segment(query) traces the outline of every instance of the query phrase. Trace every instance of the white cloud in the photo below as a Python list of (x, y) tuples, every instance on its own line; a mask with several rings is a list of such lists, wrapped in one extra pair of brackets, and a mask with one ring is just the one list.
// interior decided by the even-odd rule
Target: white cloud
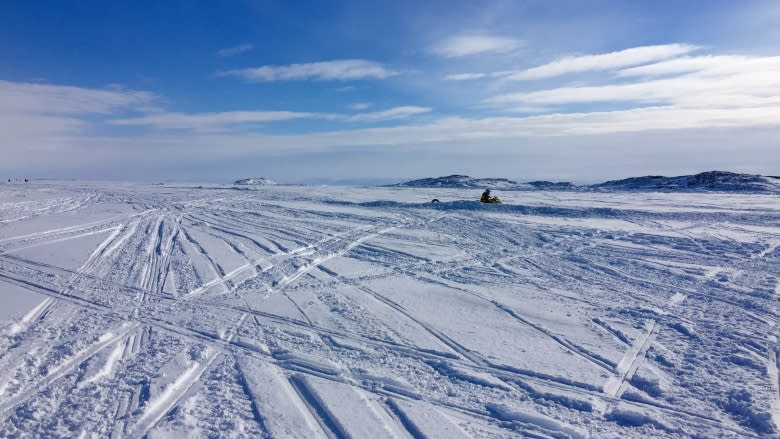
[(731, 68), (736, 65), (741, 65), (759, 60), (759, 58), (736, 55), (722, 55), (718, 56), (708, 55), (707, 56), (687, 57), (683, 57), (625, 69), (619, 71), (617, 75), (622, 77), (641, 76), (656, 76), (676, 74), (724, 68), (724, 67)]
[(71, 114), (75, 115), (98, 114), (107, 114), (116, 110), (129, 108), (133, 109), (148, 105), (156, 98), (152, 93), (141, 91), (127, 90), (119, 88), (107, 89), (96, 89), (68, 86), (33, 83), (21, 83), (0, 80), (0, 113), (29, 114)]
[(507, 79), (518, 80), (529, 80), (547, 78), (573, 73), (589, 71), (602, 71), (631, 66), (678, 56), (698, 49), (698, 47), (685, 44), (669, 44), (665, 45), (643, 46), (602, 54), (564, 57), (552, 62), (525, 70), (515, 72), (507, 75)]
[(358, 59), (338, 60), (280, 66), (274, 66), (268, 65), (255, 68), (233, 70), (217, 73), (221, 76), (237, 76), (247, 80), (261, 82), (295, 80), (318, 80), (322, 81), (335, 80), (382, 79), (397, 75), (398, 72), (391, 70), (376, 62)]
[(129, 110), (135, 110), (148, 107), (156, 98), (152, 93), (119, 88), (97, 89), (47, 84), (4, 81), (0, 80), (0, 131), (4, 139), (0, 149), (10, 149), (2, 151), (6, 159), (12, 152), (10, 148), (17, 147), (41, 150), (54, 150), (61, 136), (76, 136), (85, 134), (90, 127), (95, 125), (94, 116), (101, 116)]
[(523, 45), (522, 41), (514, 39), (503, 37), (480, 35), (459, 35), (448, 38), (432, 49), (433, 52), (441, 56), (449, 58), (460, 57), (485, 53), (505, 53), (510, 52), (519, 48)]
[(349, 105), (349, 108), (353, 110), (363, 110), (368, 109), (371, 105), (371, 103), (362, 102), (358, 102)]
[(583, 103), (610, 102), (628, 102), (710, 107), (716, 103), (728, 107), (751, 106), (774, 102), (780, 100), (780, 68), (773, 71), (744, 72), (725, 76), (709, 76), (695, 74), (672, 78), (627, 84), (596, 86), (566, 87), (527, 93), (514, 93), (495, 96), (485, 101), (490, 104), (513, 105), (563, 105)]
[[(715, 109), (656, 107), (601, 112), (553, 114), (525, 117), (499, 117), (479, 118), (447, 117), (423, 124), (410, 124), (398, 126), (340, 130), (302, 134), (279, 135), (245, 132), (191, 134), (172, 136), (152, 135), (141, 138), (129, 137), (99, 139), (91, 138), (77, 138), (70, 141), (75, 145), (108, 145), (132, 150), (157, 149), (201, 151), (208, 156), (216, 154), (242, 156), (247, 154), (261, 156), (268, 153), (285, 153), (335, 150), (352, 147), (380, 146), (400, 148), (409, 147), (420, 148), (435, 144), (459, 144), (478, 141), (484, 151), (507, 140), (540, 139), (544, 138), (643, 132), (663, 130), (732, 129), (751, 127), (780, 127), (780, 103), (772, 106), (761, 107), (735, 112), (730, 109)], [(739, 144), (719, 145), (738, 152)], [(220, 145), (220, 150), (215, 152), (212, 145)], [(473, 144), (467, 150), (473, 150)]]
[(415, 106), (400, 106), (381, 111), (362, 113), (344, 118), (347, 122), (373, 122), (390, 120), (403, 119), (419, 114), (430, 112), (431, 108)]
[(229, 57), (238, 55), (244, 53), (253, 49), (255, 45), (251, 44), (242, 44), (240, 45), (221, 49), (216, 52), (217, 55), (221, 57)]
[[(374, 112), (366, 112), (350, 115), (330, 113), (318, 113), (283, 111), (234, 111), (203, 113), (186, 113), (164, 112), (129, 118), (112, 119), (107, 122), (112, 125), (125, 126), (149, 126), (161, 129), (176, 130), (189, 130), (197, 132), (229, 132), (244, 125), (300, 119), (320, 119), (345, 122), (375, 122), (408, 118), (415, 115), (430, 112), (430, 108), (414, 106), (401, 106)], [(367, 108), (369, 104), (356, 104), (362, 108)]]
[(461, 73), (457, 74), (449, 74), (444, 77), (444, 80), (455, 81), (460, 81), (478, 79), (483, 78), (490, 75), (485, 73)]
[(235, 125), (268, 122), (317, 117), (314, 113), (283, 111), (229, 111), (225, 112), (199, 113), (191, 114), (170, 112), (146, 115), (141, 117), (118, 119), (112, 120), (108, 122), (113, 125), (136, 126), (152, 126), (163, 129), (190, 129), (202, 131), (221, 130)]
[[(5, 164), (22, 162), (39, 163), (47, 154), (30, 154), (32, 150), (56, 153), (56, 157), (79, 166), (81, 156), (93, 151), (88, 160), (95, 160), (104, 151), (111, 151), (114, 162), (121, 157), (140, 159), (149, 152), (159, 150), (173, 162), (185, 151), (188, 158), (197, 153), (207, 161), (212, 157), (260, 157), (264, 154), (328, 150), (374, 146), (387, 148), (450, 148), (454, 151), (471, 152), (477, 144), (483, 149), (542, 143), (551, 138), (561, 138), (560, 145), (577, 138), (572, 147), (579, 147), (581, 136), (638, 133), (623, 138), (642, 140), (649, 131), (670, 133), (711, 129), (731, 133), (727, 140), (719, 141), (717, 148), (730, 149), (736, 157), (740, 147), (738, 132), (744, 133), (758, 127), (772, 133), (780, 132), (780, 57), (717, 55), (655, 60), (620, 70), (627, 61), (611, 61), (612, 70), (587, 85), (543, 89), (538, 83), (518, 84), (527, 91), (496, 95), (484, 101), (494, 109), (511, 112), (502, 117), (458, 117), (436, 118), (432, 113), (415, 120), (414, 116), (430, 113), (432, 109), (422, 106), (403, 106), (354, 114), (349, 111), (340, 114), (287, 111), (233, 111), (204, 113), (146, 112), (142, 110), (158, 102), (154, 95), (148, 92), (120, 89), (97, 89), (0, 81), (0, 130), (3, 134), (2, 151)], [(297, 119), (327, 120), (340, 129), (299, 134), (263, 134), (254, 124)], [(156, 127), (168, 131), (150, 131), (143, 135), (96, 137), (88, 130), (106, 120), (109, 125)], [(620, 102), (622, 107), (635, 107), (611, 111), (603, 110), (605, 102)], [(374, 122), (397, 120), (391, 127), (371, 127)], [(768, 134), (762, 144), (771, 150), (775, 138)], [(370, 107), (357, 101), (350, 110), (361, 111)], [(301, 74), (274, 72), (273, 79)], [(323, 79), (310, 70), (302, 76), (311, 79)], [(129, 117), (124, 113), (141, 110), (141, 116)], [(553, 109), (561, 109), (557, 114), (539, 114)], [(571, 108), (593, 108), (574, 113)]]

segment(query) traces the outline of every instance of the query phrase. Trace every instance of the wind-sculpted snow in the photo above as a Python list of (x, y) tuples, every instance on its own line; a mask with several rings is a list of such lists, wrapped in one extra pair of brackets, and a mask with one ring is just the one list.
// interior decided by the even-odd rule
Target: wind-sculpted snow
[(775, 196), (764, 194), (535, 191), (500, 192), (501, 206), (478, 203), (481, 188), (362, 188), (269, 186), (260, 191), (237, 191), (231, 186), (177, 186), (75, 182), (35, 182), (0, 187), (0, 437), (127, 437), (470, 438), (776, 437), (780, 432), (780, 386), (778, 368), (780, 308), (780, 206)]

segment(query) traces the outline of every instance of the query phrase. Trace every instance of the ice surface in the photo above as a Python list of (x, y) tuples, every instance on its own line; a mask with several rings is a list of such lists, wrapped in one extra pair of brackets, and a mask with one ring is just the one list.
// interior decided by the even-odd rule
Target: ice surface
[(776, 437), (780, 430), (778, 363), (780, 320), (780, 204), (775, 194), (701, 192), (691, 193), (567, 191), (498, 191), (502, 206), (482, 206), (478, 188), (235, 186), (177, 186), (82, 182), (36, 182), (0, 188), (0, 437), (411, 437), (415, 438), (508, 437)]

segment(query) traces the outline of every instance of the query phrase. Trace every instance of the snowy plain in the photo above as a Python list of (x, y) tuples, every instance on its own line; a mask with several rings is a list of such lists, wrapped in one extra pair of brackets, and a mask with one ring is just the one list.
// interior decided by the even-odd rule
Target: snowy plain
[(777, 437), (780, 427), (780, 391), (778, 387), (778, 325), (780, 318), (780, 196), (767, 194), (499, 191), (503, 205), (480, 205), (479, 190), (278, 186), (247, 187), (36, 181), (0, 186), (0, 437), (81, 437), (470, 438)]

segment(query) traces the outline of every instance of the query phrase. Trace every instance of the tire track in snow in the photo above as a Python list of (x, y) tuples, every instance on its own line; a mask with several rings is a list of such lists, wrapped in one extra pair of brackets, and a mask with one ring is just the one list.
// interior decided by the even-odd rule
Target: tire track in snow
[(33, 383), (28, 383), (28, 387), (15, 396), (7, 398), (0, 402), (0, 415), (6, 416), (7, 412), (17, 406), (31, 399), (59, 379), (67, 375), (84, 362), (106, 347), (116, 342), (126, 336), (129, 332), (138, 327), (138, 323), (133, 324), (127, 324), (115, 334), (109, 331), (100, 336), (97, 342), (85, 348), (56, 367), (41, 379)]
[[(19, 241), (40, 239), (48, 237), (55, 236), (51, 239), (67, 240), (73, 238), (67, 237), (57, 237), (57, 235), (64, 234), (86, 232), (93, 231), (90, 229), (101, 228), (104, 226), (112, 224), (113, 222), (126, 220), (138, 217), (142, 217), (157, 210), (158, 209), (150, 209), (145, 211), (131, 214), (122, 214), (106, 219), (83, 224), (48, 230), (22, 235), (0, 239), (0, 243), (4, 246), (8, 243), (12, 244)], [(80, 235), (74, 237), (84, 236), (86, 235)], [(48, 242), (55, 242), (53, 241), (45, 241)], [(105, 228), (100, 230), (106, 230)]]
[(109, 378), (115, 373), (118, 363), (126, 356), (129, 345), (135, 340), (130, 334), (123, 338), (124, 339), (117, 340), (115, 348), (107, 357), (103, 367), (90, 377), (78, 383), (77, 388), (81, 388), (92, 383)]
[[(716, 428), (723, 428), (732, 431), (718, 419), (694, 412), (664, 405), (645, 402), (617, 400), (611, 399), (608, 395), (586, 390), (570, 383), (556, 381), (549, 378), (517, 371), (513, 371), (489, 366), (478, 367), (470, 363), (460, 363), (461, 367), (472, 367), (478, 371), (491, 373), (506, 381), (511, 382), (518, 379), (527, 380), (569, 392), (586, 396), (594, 396), (598, 398), (609, 398), (605, 401), (638, 407), (652, 407), (674, 416), (683, 414), (699, 421), (706, 422)], [(270, 362), (281, 368), (286, 368), (286, 362), (281, 362), (268, 355), (246, 346), (234, 343), (229, 344), (222, 340), (207, 336), (200, 332), (178, 327), (173, 327), (163, 321), (159, 321), (152, 319), (142, 319), (141, 322), (147, 324), (174, 335), (200, 342), (206, 342), (229, 349)], [(425, 398), (421, 399), (432, 404), (461, 411), (470, 415), (478, 415), (490, 418), (488, 413), (476, 412), (472, 409), (458, 406), (448, 402)], [(308, 374), (340, 382), (345, 382), (343, 377), (319, 374), (295, 367), (294, 372)], [(415, 352), (413, 348), (406, 346), (395, 345), (374, 340), (363, 340), (358, 340), (369, 344), (376, 343), (398, 349), (408, 349), (408, 352)], [(96, 307), (75, 298), (74, 304), (107, 313), (113, 313), (109, 309)], [(362, 385), (352, 382), (367, 391), (385, 395), (385, 391), (369, 384)], [(419, 351), (415, 354), (425, 358), (434, 359), (438, 358), (452, 361), (451, 357), (443, 358), (427, 351)], [(401, 393), (387, 392), (394, 397), (409, 398), (406, 394)], [(268, 314), (268, 318), (284, 319), (279, 316)], [(336, 333), (337, 336), (348, 338), (345, 334)], [(305, 325), (301, 322), (287, 322), (292, 324)], [(745, 433), (740, 430), (732, 430), (741, 433)], [(411, 399), (419, 399), (419, 396)]]
[[(421, 355), (428, 359), (451, 360), (450, 356), (439, 357), (434, 353), (424, 350), (420, 351), (407, 347), (390, 343), (382, 342), (375, 340), (362, 338), (358, 338), (337, 331), (327, 330), (310, 325), (307, 325), (299, 321), (292, 321), (276, 315), (258, 312), (254, 311), (255, 316), (260, 316), (271, 319), (276, 322), (288, 324), (305, 328), (326, 336), (331, 335), (344, 338), (352, 338), (362, 342), (377, 344), (386, 348), (390, 348), (395, 350), (404, 349), (408, 353), (414, 352), (418, 355)], [(516, 373), (523, 377), (540, 378), (538, 374), (534, 375), (523, 371), (509, 371), (494, 367), (487, 368), (480, 370), (500, 376), (517, 376)], [(461, 351), (467, 359), (469, 351), (464, 348)], [(542, 380), (555, 380), (555, 377), (541, 377)], [(152, 320), (146, 320), (149, 324), (160, 323)], [(562, 382), (565, 386), (570, 387), (572, 383)], [(234, 308), (238, 311), (244, 311), (240, 308)], [(471, 358), (475, 361), (479, 361), (479, 358)], [(163, 325), (165, 329), (169, 328)]]
[[(153, 238), (149, 240), (145, 253), (147, 258), (141, 272), (141, 276), (138, 285), (142, 290), (154, 290), (154, 277), (159, 271), (158, 267), (164, 229), (165, 214), (158, 216), (154, 226), (150, 228), (147, 225), (146, 235), (152, 234)], [(144, 301), (147, 296), (143, 292), (139, 300)]]
[(768, 358), (766, 362), (768, 378), (770, 382), (769, 386), (772, 394), (770, 411), (773, 422), (777, 431), (780, 431), (780, 374), (778, 370), (780, 363), (780, 351), (777, 350), (777, 338), (772, 335), (769, 341), (773, 346), (768, 349)]
[(626, 389), (627, 384), (632, 378), (643, 361), (650, 346), (659, 328), (657, 321), (652, 320), (647, 331), (642, 338), (631, 346), (621, 359), (615, 371), (616, 375), (610, 377), (604, 385), (604, 392), (609, 395), (615, 397), (619, 397)]
[(20, 321), (11, 325), (8, 330), (8, 335), (13, 336), (18, 334), (25, 330), (35, 322), (45, 316), (45, 315), (57, 300), (51, 297), (48, 297), (40, 303), (21, 318)]
[[(361, 228), (326, 237), (314, 243), (294, 249), (286, 253), (281, 253), (262, 257), (251, 261), (227, 273), (223, 273), (216, 278), (182, 296), (181, 299), (185, 300), (198, 295), (217, 285), (228, 282), (242, 275), (251, 270), (255, 270), (255, 275), (242, 280), (242, 283), (255, 278), (281, 265), (309, 252), (315, 253), (326, 244), (330, 242), (336, 242), (351, 234), (366, 230), (365, 226)], [(309, 261), (300, 267), (297, 272), (278, 281), (275, 287), (281, 287), (294, 281), (333, 257), (341, 256), (364, 241), (386, 232), (386, 230), (364, 236), (352, 242), (339, 254), (333, 253), (320, 260)], [(270, 265), (256, 272), (256, 268), (260, 263), (270, 261)], [(274, 286), (269, 286), (266, 295), (273, 291)], [(231, 287), (225, 295), (234, 291), (235, 287)], [(204, 251), (201, 246), (202, 253), (207, 256)]]
[(614, 371), (614, 366), (607, 361), (595, 355), (586, 349), (553, 332), (541, 325), (537, 324), (522, 316), (510, 307), (495, 300), (473, 291), (460, 287), (455, 286), (443, 281), (430, 279), (411, 272), (405, 272), (406, 275), (425, 282), (431, 283), (458, 290), (490, 303), (498, 309), (524, 325), (529, 327), (555, 342), (574, 354), (595, 365), (610, 372)]
[[(189, 390), (195, 386), (203, 375), (224, 351), (217, 346), (210, 346), (210, 351), (205, 354), (205, 358), (200, 361), (196, 361), (186, 369), (182, 373), (175, 381), (163, 390), (161, 394), (147, 403), (142, 414), (128, 433), (128, 437), (143, 437), (151, 429), (182, 400)], [(246, 318), (248, 314), (244, 313), (240, 316), (232, 328), (228, 331), (223, 339), (228, 345), (232, 343), (233, 339)]]
[[(187, 228), (182, 228), (181, 230), (186, 240), (192, 248), (194, 248), (209, 264), (214, 276), (214, 279), (195, 289), (179, 297), (177, 300), (185, 300), (190, 297), (203, 293), (212, 287), (220, 284), (229, 282), (228, 274), (224, 272), (224, 269), (215, 261), (209, 255), (205, 248), (194, 239), (188, 231)], [(230, 278), (238, 274), (238, 273), (231, 275)]]
[(160, 270), (157, 274), (153, 291), (159, 293), (163, 293), (170, 270), (172, 255), (175, 244), (181, 229), (182, 216), (178, 216), (173, 223), (173, 227), (169, 234), (169, 238), (162, 248), (162, 259), (160, 265)]
[[(114, 227), (114, 232), (96, 247), (83, 264), (71, 274), (70, 278), (58, 289), (61, 294), (66, 294), (73, 290), (74, 286), (78, 280), (84, 276), (87, 276), (96, 269), (107, 254), (107, 247), (116, 239), (122, 228), (121, 224)], [(12, 326), (9, 335), (12, 336), (17, 335), (28, 329), (37, 322), (44, 319), (58, 304), (59, 299), (49, 296), (38, 306), (25, 315), (19, 323)]]

